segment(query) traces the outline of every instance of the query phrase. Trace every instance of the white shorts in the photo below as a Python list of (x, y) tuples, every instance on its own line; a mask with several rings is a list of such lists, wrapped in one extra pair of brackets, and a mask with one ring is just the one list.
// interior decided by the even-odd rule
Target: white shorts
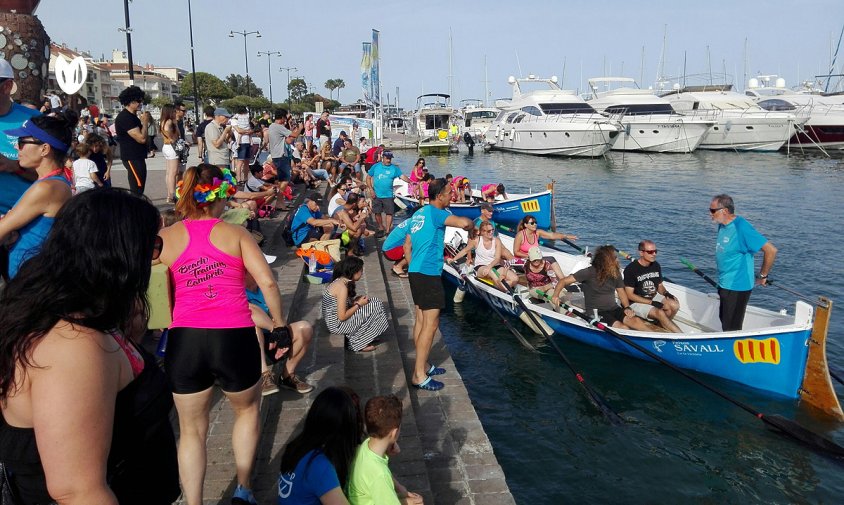
[(164, 144), (162, 150), (165, 160), (177, 160), (178, 156), (173, 146), (169, 144)]
[(638, 316), (646, 320), (651, 319), (648, 315), (650, 310), (655, 308), (653, 305), (640, 303), (633, 303), (629, 306), (635, 313)]

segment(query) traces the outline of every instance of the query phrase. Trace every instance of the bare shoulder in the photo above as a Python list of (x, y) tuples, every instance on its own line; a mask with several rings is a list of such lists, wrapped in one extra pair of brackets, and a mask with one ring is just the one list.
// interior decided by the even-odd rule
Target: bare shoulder
[(82, 367), (94, 366), (106, 359), (108, 355), (117, 351), (119, 347), (115, 340), (101, 331), (60, 320), (33, 348), (32, 356), (34, 365), (47, 368), (68, 365), (75, 363)]

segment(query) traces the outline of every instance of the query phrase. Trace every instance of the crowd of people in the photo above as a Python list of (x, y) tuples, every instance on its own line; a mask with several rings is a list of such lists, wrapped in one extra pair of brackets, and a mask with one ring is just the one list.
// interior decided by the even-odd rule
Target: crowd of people
[[(183, 103), (164, 108), (158, 121), (142, 111), (143, 91), (130, 85), (118, 97), (123, 107), (110, 127), (97, 108), (82, 116), (59, 103), (41, 111), (11, 101), (14, 75), (7, 61), (0, 61), (0, 249), (3, 284), (0, 288), (0, 462), (23, 503), (171, 503), (181, 494), (189, 505), (202, 504), (211, 403), (218, 387), (235, 414), (231, 434), (237, 483), (231, 503), (255, 504), (251, 481), (260, 437), (260, 400), (284, 387), (303, 395), (315, 389), (296, 373), (314, 335), (309, 321), (288, 321), (269, 261), (248, 229), (220, 218), (239, 207), (252, 219), (297, 183), (307, 189), (323, 178), (332, 185), (326, 212), (320, 192), (308, 193), (301, 207), (289, 210), (292, 244), (338, 238), (346, 244), (346, 257), (337, 262), (322, 297), (322, 317), (329, 331), (344, 335), (350, 352), (371, 352), (390, 323), (384, 303), (359, 291), (366, 237), (384, 238), (379, 248), (393, 263), (391, 274), (408, 280), (415, 309), (413, 331), (415, 358), (409, 384), (420, 391), (438, 391), (445, 385), (435, 377), (448, 373), (429, 359), (444, 300), (442, 278), (445, 227), (469, 230), (472, 242), (449, 261), (467, 258), (478, 275), (496, 285), (524, 282), (557, 304), (569, 284), (581, 283), (587, 308), (613, 327), (642, 328), (648, 318), (672, 332), (679, 304), (663, 284), (654, 241), (642, 240), (638, 258), (622, 272), (613, 246), (597, 248), (591, 267), (567, 276), (538, 247), (540, 240), (578, 237), (536, 229), (536, 219), (528, 215), (519, 225), (513, 250), (505, 248), (494, 230), (492, 201), (507, 194), (502, 184), (484, 186), (479, 222), (451, 214), (446, 207), (467, 198), (468, 177), (433, 178), (421, 157), (406, 178), (388, 150), (341, 132), (333, 145), (329, 114), (298, 120), (282, 108), (254, 120), (247, 112), (208, 107), (195, 132), (197, 164), (190, 162)], [(300, 432), (283, 450), (278, 480), (279, 503), (422, 503), (422, 499), (392, 477), (386, 462), (399, 451), (402, 403), (393, 396), (373, 396), (362, 409), (360, 398), (348, 389), (329, 387), (316, 396)], [(777, 249), (738, 215), (728, 194), (712, 199), (709, 212), (719, 227), (716, 257), (721, 275), (721, 318), (725, 330), (739, 329), (754, 281), (753, 254), (765, 254), (757, 283), (764, 285)], [(152, 264), (166, 266), (172, 286), (171, 324), (167, 327), (163, 369), (141, 344), (147, 329)], [(147, 158), (155, 155), (154, 136), (163, 138), (168, 219), (145, 196)], [(422, 203), (408, 219), (394, 226), (393, 182), (397, 177), (418, 186)], [(128, 189), (111, 188), (112, 142), (128, 174)], [(178, 445), (167, 416), (174, 407), (180, 424)], [(277, 377), (269, 365), (281, 362)]]

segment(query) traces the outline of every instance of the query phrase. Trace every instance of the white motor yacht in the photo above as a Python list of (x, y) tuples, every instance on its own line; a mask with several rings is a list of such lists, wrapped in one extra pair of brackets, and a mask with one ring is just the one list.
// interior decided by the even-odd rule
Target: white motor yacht
[[(598, 113), (573, 91), (559, 89), (556, 75), (546, 80), (530, 75), (526, 78), (520, 79), (510, 76), (508, 82), (513, 88), (512, 100), (498, 100), (495, 105), (502, 110), (488, 130), (486, 141), (489, 148), (528, 154), (599, 157), (609, 150), (622, 128), (617, 119), (604, 116)], [(522, 92), (522, 85), (541, 86), (545, 88)]]
[(620, 120), (624, 129), (616, 139), (611, 149), (617, 151), (636, 151), (666, 153), (691, 153), (698, 147), (715, 121), (711, 119), (685, 116), (676, 112), (668, 101), (654, 94), (652, 90), (641, 89), (636, 86), (634, 79), (623, 77), (603, 77), (588, 80), (593, 95), (587, 102), (599, 112), (609, 115), (622, 115)]
[(417, 108), (412, 126), (412, 134), (415, 134), (418, 140), (418, 150), (422, 155), (433, 154), (444, 154), (456, 149), (455, 139), (450, 138), (449, 131), (451, 125), (456, 123), (455, 111), (450, 104), (450, 95), (437, 93), (420, 95), (417, 99)]
[(776, 151), (782, 148), (798, 127), (809, 118), (805, 115), (800, 116), (790, 112), (773, 112), (762, 109), (751, 98), (731, 90), (733, 85), (706, 85), (704, 86), (686, 86), (667, 93), (661, 96), (668, 100), (677, 111), (691, 117), (714, 118), (717, 122), (712, 126), (700, 145), (700, 149), (744, 151)]
[(501, 111), (495, 107), (488, 107), (484, 106), (483, 101), (478, 99), (470, 99), (468, 100), (461, 100), (461, 109), (463, 130), (464, 134), (469, 133), (476, 142), (482, 142), (495, 119)]
[[(844, 94), (824, 94), (808, 82), (796, 90), (785, 88), (785, 80), (776, 76), (761, 76), (749, 80), (745, 94), (753, 98), (759, 106), (768, 111), (783, 111), (796, 113), (802, 111), (807, 111), (809, 115), (808, 121), (791, 136), (788, 142), (791, 148), (801, 148), (832, 150), (844, 150)], [(775, 86), (768, 86), (773, 78)]]

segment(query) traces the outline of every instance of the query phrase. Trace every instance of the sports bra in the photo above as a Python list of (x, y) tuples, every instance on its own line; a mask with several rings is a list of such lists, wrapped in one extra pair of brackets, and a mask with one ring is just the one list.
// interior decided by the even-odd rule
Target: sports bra
[(527, 235), (526, 230), (522, 229), (522, 235), (523, 239), (519, 250), (524, 253), (527, 254), (531, 248), (538, 245), (538, 234), (535, 235), (537, 242), (531, 243), (528, 239)]

